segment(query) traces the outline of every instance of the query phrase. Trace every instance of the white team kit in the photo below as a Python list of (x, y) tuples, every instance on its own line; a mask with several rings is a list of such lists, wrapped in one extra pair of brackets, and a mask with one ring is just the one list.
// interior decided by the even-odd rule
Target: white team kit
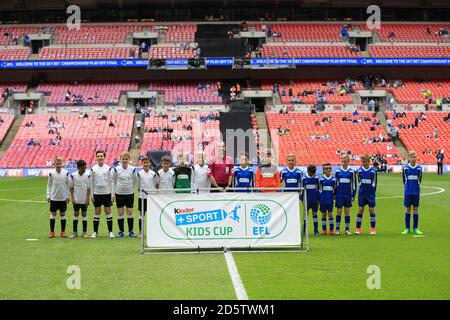
[(196, 164), (193, 168), (192, 181), (191, 186), (192, 184), (192, 188), (195, 192), (199, 188), (198, 193), (207, 193), (211, 192), (208, 190), (201, 190), (204, 189), (210, 189), (211, 187), (211, 183), (209, 177), (209, 175), (211, 171), (208, 166), (209, 165), (204, 164), (203, 166)]
[(162, 191), (159, 193), (171, 193), (175, 192), (169, 190), (174, 190), (174, 185), (175, 181), (174, 172), (171, 167), (167, 172), (162, 169), (161, 168), (158, 172), (160, 182), (159, 189), (163, 189), (167, 191)]
[(66, 199), (70, 199), (69, 186), (69, 172), (63, 168), (59, 173), (54, 169), (49, 172), (48, 178), (47, 191), (47, 198), (53, 201), (66, 201)]
[(142, 170), (136, 173), (137, 179), (137, 185), (139, 193), (139, 199), (143, 199), (142, 198), (146, 199), (147, 195), (147, 194), (154, 193), (158, 186), (160, 182), (160, 178), (158, 173), (151, 170), (150, 169), (147, 173), (143, 168)]
[(85, 171), (83, 175), (80, 175), (78, 171), (76, 171), (70, 175), (70, 188), (73, 188), (74, 192), (74, 200), (75, 200), (74, 204), (82, 204), (82, 205), (86, 204), (87, 200), (87, 192), (90, 187), (89, 184), (89, 178), (90, 172), (86, 171)]
[(102, 167), (97, 164), (91, 168), (90, 178), (89, 176), (90, 184), (90, 189), (93, 195), (106, 195), (114, 193), (113, 190), (113, 183), (112, 178), (110, 173), (111, 167), (105, 164)]
[(117, 195), (129, 195), (134, 193), (134, 189), (136, 185), (136, 174), (135, 176), (136, 169), (129, 165), (125, 168), (121, 165), (111, 168), (111, 174), (113, 182), (115, 193)]

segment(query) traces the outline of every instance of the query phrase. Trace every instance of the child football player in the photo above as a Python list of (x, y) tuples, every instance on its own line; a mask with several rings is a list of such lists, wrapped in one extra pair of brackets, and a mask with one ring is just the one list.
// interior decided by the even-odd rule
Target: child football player
[(88, 238), (87, 229), (87, 208), (89, 204), (90, 191), (89, 188), (89, 174), (86, 170), (86, 162), (83, 160), (78, 160), (76, 164), (78, 170), (70, 175), (70, 184), (71, 200), (73, 204), (74, 213), (73, 224), (73, 232), (70, 238), (76, 238), (78, 235), (78, 223), (80, 212), (81, 209), (82, 221), (82, 226), (83, 230), (82, 235), (83, 238)]
[(111, 168), (105, 162), (105, 152), (100, 150), (96, 151), (97, 164), (92, 167), (89, 177), (90, 185), (90, 190), (92, 194), (92, 201), (94, 205), (94, 217), (93, 225), (94, 231), (90, 238), (98, 238), (98, 231), (100, 220), (101, 208), (103, 205), (107, 221), (107, 225), (110, 238), (115, 238), (113, 231), (113, 223), (112, 219), (111, 206), (115, 199), (113, 182), (111, 176)]
[(147, 210), (147, 197), (149, 193), (154, 193), (155, 190), (159, 188), (159, 175), (155, 172), (150, 169), (150, 160), (147, 156), (142, 159), (143, 169), (137, 173), (137, 183), (139, 195), (138, 204), (138, 209), (140, 217), (139, 220), (139, 228), (140, 236), (142, 236), (142, 221), (145, 214)]
[(70, 200), (70, 196), (69, 189), (70, 187), (69, 174), (67, 170), (63, 169), (63, 157), (55, 157), (55, 169), (49, 171), (46, 196), (47, 194), (47, 201), (50, 205), (50, 231), (48, 235), (49, 238), (55, 238), (55, 221), (58, 209), (60, 213), (61, 230), (60, 234), (61, 238), (65, 238), (66, 217), (67, 205)]
[(193, 191), (200, 193), (210, 193), (211, 184), (217, 188), (221, 188), (217, 184), (213, 176), (212, 176), (210, 168), (205, 163), (205, 154), (202, 150), (196, 153), (196, 159), (197, 163), (193, 166), (192, 183), (192, 187)]
[(375, 228), (376, 222), (376, 217), (375, 213), (376, 199), (377, 177), (377, 172), (375, 168), (370, 166), (370, 157), (368, 154), (364, 154), (361, 158), (362, 162), (362, 167), (358, 169), (357, 174), (359, 184), (358, 199), (358, 212), (356, 220), (356, 227), (355, 234), (358, 235), (361, 233), (361, 225), (365, 206), (368, 205), (369, 209), (370, 219), (370, 234), (375, 236), (376, 232)]
[[(291, 153), (287, 155), (287, 160), (288, 166), (285, 168), (281, 170), (280, 174), (281, 182), (284, 183), (284, 187), (287, 188), (299, 188), (301, 183), (302, 175), (302, 171), (297, 167), (296, 166), (296, 159), (294, 154)], [(285, 190), (285, 192), (299, 192), (296, 190)]]
[[(255, 176), (255, 182), (256, 188), (278, 188), (281, 186), (280, 173), (277, 166), (272, 163), (272, 153), (269, 151), (262, 156), (261, 164), (257, 170)], [(267, 190), (261, 189), (260, 192), (277, 192), (277, 190)]]
[(136, 184), (136, 174), (135, 176), (136, 169), (129, 165), (130, 159), (130, 154), (127, 152), (123, 152), (120, 156), (121, 165), (112, 168), (112, 177), (116, 198), (116, 202), (118, 214), (118, 223), (119, 231), (116, 237), (121, 238), (125, 237), (124, 230), (124, 212), (126, 207), (128, 230), (129, 228), (128, 236), (131, 238), (136, 238), (134, 231), (134, 220), (133, 216), (134, 198), (134, 188)]
[[(305, 233), (306, 227), (306, 216), (311, 208), (313, 218), (314, 228), (314, 235), (320, 235), (318, 229), (318, 218), (317, 214), (319, 201), (319, 179), (316, 175), (316, 165), (309, 165), (307, 168), (307, 174), (302, 177), (301, 184), (304, 189), (304, 193), (306, 190), (307, 204), (307, 209), (304, 220), (304, 224), (303, 229)], [(303, 194), (302, 197), (303, 200)]]
[(179, 152), (177, 158), (178, 164), (173, 171), (174, 171), (174, 189), (185, 189), (185, 190), (175, 191), (178, 193), (191, 193), (191, 190), (186, 189), (191, 189), (192, 168), (188, 161), (188, 154), (182, 153), (184, 152)]
[(342, 207), (344, 207), (345, 213), (345, 232), (347, 235), (351, 235), (350, 228), (350, 209), (355, 198), (356, 192), (356, 175), (353, 169), (349, 168), (349, 164), (350, 158), (348, 154), (341, 155), (341, 160), (342, 166), (336, 170), (335, 176), (337, 185), (336, 190), (336, 200), (335, 205), (337, 209), (336, 220), (336, 234), (339, 235), (340, 233), (340, 226), (342, 210)]
[(322, 214), (322, 236), (327, 234), (327, 219), (328, 217), (329, 229), (329, 234), (334, 235), (333, 205), (336, 186), (336, 178), (332, 174), (332, 168), (330, 163), (325, 163), (323, 166), (323, 170), (324, 174), (319, 180), (319, 196), (320, 210)]
[(172, 168), (170, 168), (171, 162), (171, 158), (168, 156), (164, 156), (161, 158), (161, 162), (162, 168), (157, 172), (159, 177), (159, 189), (162, 189), (161, 193), (172, 193), (174, 188), (174, 172)]
[(421, 186), (423, 168), (417, 164), (417, 155), (415, 151), (409, 151), (409, 157), (410, 163), (404, 166), (402, 175), (404, 187), (404, 205), (406, 210), (405, 213), (405, 230), (401, 233), (404, 235), (410, 233), (411, 206), (413, 209), (413, 228), (412, 233), (417, 235), (421, 235), (424, 233), (418, 228), (419, 218), (418, 210), (420, 199), (420, 184)]
[(252, 169), (248, 165), (249, 160), (248, 155), (244, 153), (240, 155), (240, 166), (235, 166), (232, 170), (231, 174), (229, 178), (228, 187), (241, 188), (245, 188), (246, 190), (242, 189), (234, 190), (236, 192), (247, 192), (252, 191), (249, 189), (254, 187), (254, 173)]

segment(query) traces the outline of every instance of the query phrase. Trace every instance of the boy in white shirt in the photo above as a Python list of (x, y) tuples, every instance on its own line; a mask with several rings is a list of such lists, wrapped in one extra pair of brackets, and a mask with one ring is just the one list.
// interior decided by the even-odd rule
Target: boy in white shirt
[(67, 210), (67, 204), (70, 200), (69, 191), (69, 174), (67, 170), (63, 169), (64, 162), (62, 157), (55, 157), (55, 169), (49, 172), (47, 187), (47, 201), (50, 205), (50, 231), (48, 235), (49, 238), (54, 238), (55, 234), (54, 230), (55, 226), (55, 220), (58, 209), (60, 213), (61, 227), (61, 232), (60, 234), (61, 238), (65, 238), (66, 216), (65, 214)]
[(111, 169), (114, 188), (115, 192), (118, 215), (118, 221), (119, 231), (116, 237), (119, 238), (124, 238), (124, 208), (126, 207), (128, 227), (129, 231), (128, 236), (131, 238), (137, 238), (133, 231), (134, 223), (133, 213), (134, 201), (134, 189), (136, 185), (136, 169), (129, 165), (130, 159), (130, 154), (127, 152), (123, 152), (120, 157), (121, 164), (118, 166)]
[(89, 204), (90, 191), (89, 186), (89, 174), (86, 170), (86, 162), (83, 160), (77, 160), (77, 167), (78, 171), (71, 174), (70, 177), (70, 186), (71, 200), (73, 204), (74, 211), (73, 224), (73, 232), (70, 238), (76, 238), (78, 235), (78, 223), (80, 211), (81, 209), (82, 219), (82, 224), (83, 228), (82, 237), (84, 238), (88, 238), (87, 229), (87, 208)]
[(161, 193), (173, 193), (174, 188), (174, 184), (175, 180), (174, 172), (170, 166), (171, 162), (171, 158), (169, 156), (165, 156), (161, 158), (162, 170), (161, 168), (158, 172), (159, 178), (159, 189), (162, 189)]
[(159, 174), (150, 169), (150, 160), (147, 156), (142, 159), (143, 166), (143, 170), (137, 173), (137, 182), (139, 198), (138, 200), (139, 222), (139, 226), (140, 238), (142, 235), (142, 221), (145, 214), (147, 210), (147, 198), (148, 194), (153, 193), (159, 188)]

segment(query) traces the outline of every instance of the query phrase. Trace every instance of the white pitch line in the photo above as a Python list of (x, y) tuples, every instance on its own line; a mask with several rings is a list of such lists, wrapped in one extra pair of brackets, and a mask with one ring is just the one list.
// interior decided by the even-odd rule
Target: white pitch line
[(33, 203), (47, 203), (47, 201), (30, 200), (11, 199), (6, 199), (0, 198), (0, 201), (14, 202), (18, 202)]
[(0, 192), (12, 191), (16, 191), (29, 190), (42, 189), (42, 187), (32, 187), (28, 188), (20, 188), (4, 189), (0, 189)]
[(249, 300), (247, 293), (242, 282), (231, 252), (227, 251), (224, 252), (224, 253), (229, 272), (233, 285), (238, 300)]
[[(437, 194), (442, 193), (446, 191), (444, 188), (428, 186), (420, 186), (423, 188), (429, 188), (438, 190), (438, 191), (427, 193), (421, 193), (420, 196), (424, 196)], [(381, 197), (377, 197), (377, 201), (379, 199), (384, 199), (399, 198), (403, 198), (404, 196), (405, 195), (400, 195), (398, 196), (391, 196)]]

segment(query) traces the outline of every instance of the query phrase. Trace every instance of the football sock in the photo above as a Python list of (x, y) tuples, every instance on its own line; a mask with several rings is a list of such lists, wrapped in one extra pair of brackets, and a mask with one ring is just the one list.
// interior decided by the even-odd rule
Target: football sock
[(322, 230), (325, 231), (327, 230), (326, 225), (326, 218), (322, 218)]
[(315, 232), (319, 231), (318, 230), (318, 219), (316, 215), (314, 218), (313, 216), (314, 231)]
[(118, 221), (119, 230), (120, 232), (124, 232), (124, 216), (119, 216), (117, 221)]
[(361, 214), (357, 214), (356, 221), (356, 228), (360, 228), (362, 223), (362, 219), (363, 215)]
[(405, 227), (406, 229), (410, 229), (410, 222), (411, 214), (407, 212), (405, 214)]
[(50, 231), (53, 232), (54, 232), (55, 224), (55, 217), (52, 215), (50, 215)]
[(416, 229), (418, 228), (419, 216), (418, 212), (414, 212), (413, 215), (413, 228)]
[(78, 218), (79, 217), (75, 216), (73, 218), (73, 232), (75, 233), (77, 232), (78, 222)]
[(334, 229), (334, 222), (333, 218), (330, 218), (328, 219), (330, 231), (333, 231)]
[(350, 216), (345, 216), (345, 229), (348, 230), (349, 230), (350, 226)]
[(112, 213), (111, 213), (106, 216), (107, 218), (107, 223), (108, 231), (111, 232), (113, 231), (113, 224), (112, 217)]
[(100, 220), (100, 215), (94, 215), (93, 224), (94, 232), (98, 233), (99, 224)]
[(83, 232), (87, 232), (87, 216), (83, 216), (82, 219)]
[(340, 230), (341, 216), (342, 215), (337, 215), (336, 218), (336, 230)]
[(128, 218), (127, 219), (129, 232), (133, 231), (134, 225), (134, 220), (133, 216), (128, 216)]
[(66, 224), (66, 216), (60, 216), (61, 226), (61, 232), (65, 232)]
[(370, 224), (371, 228), (375, 228), (376, 224), (376, 214), (374, 213), (372, 214), (370, 214)]

